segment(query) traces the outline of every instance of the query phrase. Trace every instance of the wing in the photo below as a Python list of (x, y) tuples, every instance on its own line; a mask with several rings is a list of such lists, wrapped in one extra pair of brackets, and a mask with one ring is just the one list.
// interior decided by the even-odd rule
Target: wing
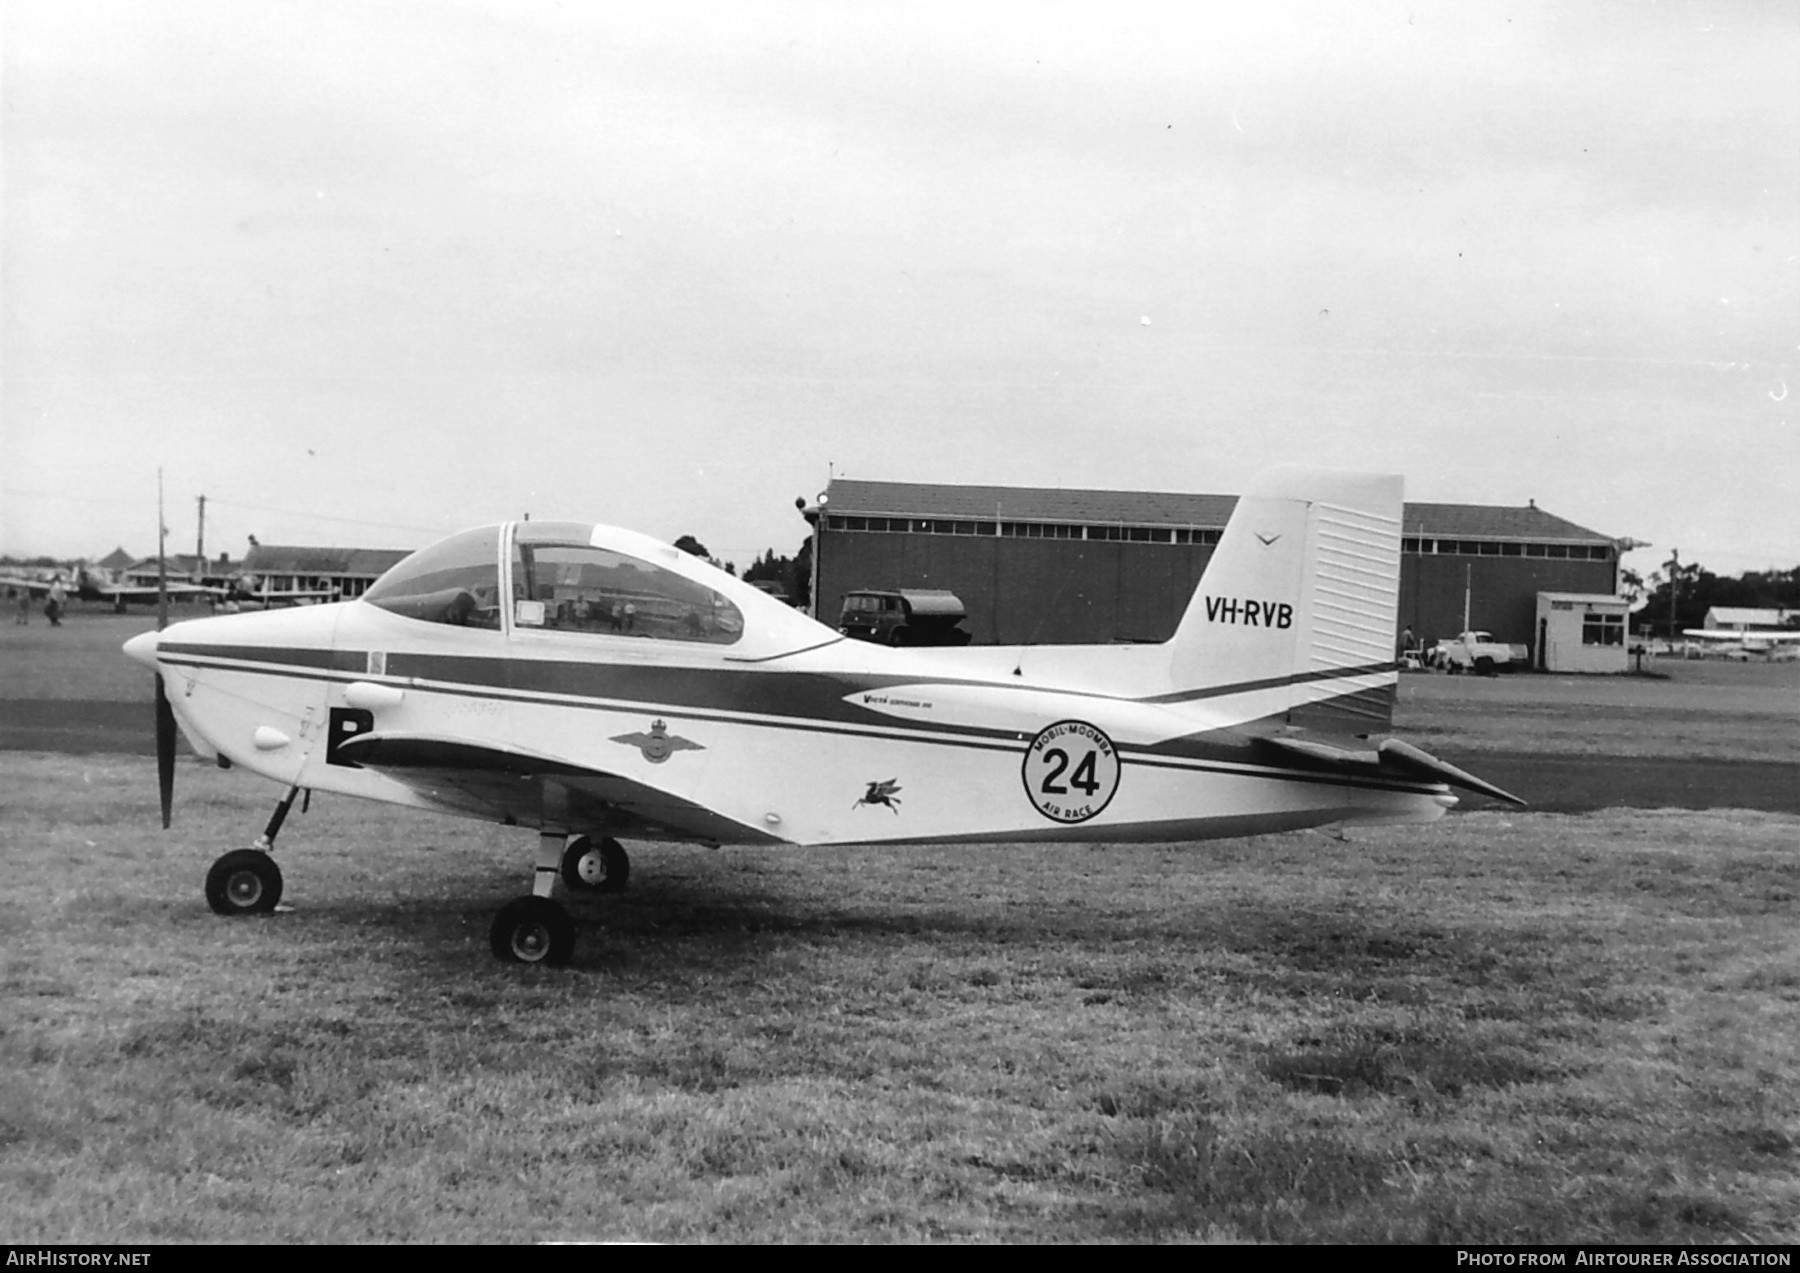
[[(94, 590), (107, 599), (124, 599), (130, 601), (155, 601), (158, 596), (158, 588), (153, 585), (97, 585)], [(219, 587), (180, 583), (169, 583), (166, 588), (166, 595), (172, 598), (199, 596), (224, 598), (229, 590)]]
[(32, 579), (16, 576), (0, 576), (0, 588), (25, 591), (35, 597), (42, 597), (47, 595), (50, 589), (49, 581)]
[(1742, 631), (1731, 629), (1684, 629), (1683, 636), (1706, 640), (1730, 642), (1744, 642), (1748, 641), (1778, 643), (1800, 641), (1800, 632), (1758, 630)]
[(779, 837), (716, 813), (705, 806), (625, 776), (521, 750), (468, 739), (374, 731), (344, 740), (336, 749), (335, 758), (370, 769), (404, 785), (428, 803), (453, 811), (513, 824), (580, 831), (597, 830), (646, 838), (686, 839), (717, 843), (779, 843)]
[(1288, 737), (1264, 737), (1256, 740), (1265, 747), (1329, 767), (1395, 778), (1441, 782), (1519, 805), (1526, 805), (1525, 801), (1413, 746), (1397, 739), (1388, 739), (1372, 750), (1354, 751), (1312, 740)]

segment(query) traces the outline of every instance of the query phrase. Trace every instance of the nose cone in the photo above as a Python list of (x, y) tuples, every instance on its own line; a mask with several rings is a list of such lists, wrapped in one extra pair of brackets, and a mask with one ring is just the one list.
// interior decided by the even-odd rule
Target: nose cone
[(151, 631), (139, 635), (124, 643), (123, 650), (126, 655), (152, 669), (157, 669), (157, 655), (160, 632)]

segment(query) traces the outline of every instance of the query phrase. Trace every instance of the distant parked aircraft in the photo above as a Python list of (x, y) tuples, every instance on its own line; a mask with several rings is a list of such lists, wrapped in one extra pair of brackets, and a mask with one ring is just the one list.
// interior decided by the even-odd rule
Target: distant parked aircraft
[(1683, 630), (1683, 636), (1707, 643), (1710, 648), (1720, 653), (1770, 654), (1783, 645), (1800, 642), (1800, 630), (1792, 632), (1703, 628)]
[[(82, 567), (76, 567), (63, 585), (70, 596), (88, 601), (105, 601), (122, 610), (127, 603), (154, 604), (159, 598), (158, 588), (153, 585), (130, 585), (115, 583)], [(167, 584), (166, 595), (171, 601), (190, 600), (199, 598), (222, 599), (228, 594), (227, 588), (171, 581)], [(0, 575), (0, 588), (27, 590), (35, 597), (47, 596), (52, 585), (52, 578), (20, 575)]]

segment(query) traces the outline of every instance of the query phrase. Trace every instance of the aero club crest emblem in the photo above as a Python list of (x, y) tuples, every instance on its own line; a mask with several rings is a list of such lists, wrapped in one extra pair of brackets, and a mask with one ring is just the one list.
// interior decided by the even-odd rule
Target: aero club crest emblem
[(659, 719), (652, 724), (648, 734), (640, 732), (613, 736), (611, 741), (640, 748), (646, 760), (656, 764), (664, 763), (675, 751), (705, 749), (702, 745), (677, 735), (670, 735), (665, 721)]

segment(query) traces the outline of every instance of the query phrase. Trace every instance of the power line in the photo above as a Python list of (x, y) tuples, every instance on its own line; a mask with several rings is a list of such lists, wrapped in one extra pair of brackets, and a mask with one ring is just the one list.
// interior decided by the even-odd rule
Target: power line
[(242, 511), (248, 511), (317, 521), (409, 531), (440, 536), (447, 533), (444, 526), (429, 527), (307, 512), (252, 504), (210, 496), (209, 502)]

